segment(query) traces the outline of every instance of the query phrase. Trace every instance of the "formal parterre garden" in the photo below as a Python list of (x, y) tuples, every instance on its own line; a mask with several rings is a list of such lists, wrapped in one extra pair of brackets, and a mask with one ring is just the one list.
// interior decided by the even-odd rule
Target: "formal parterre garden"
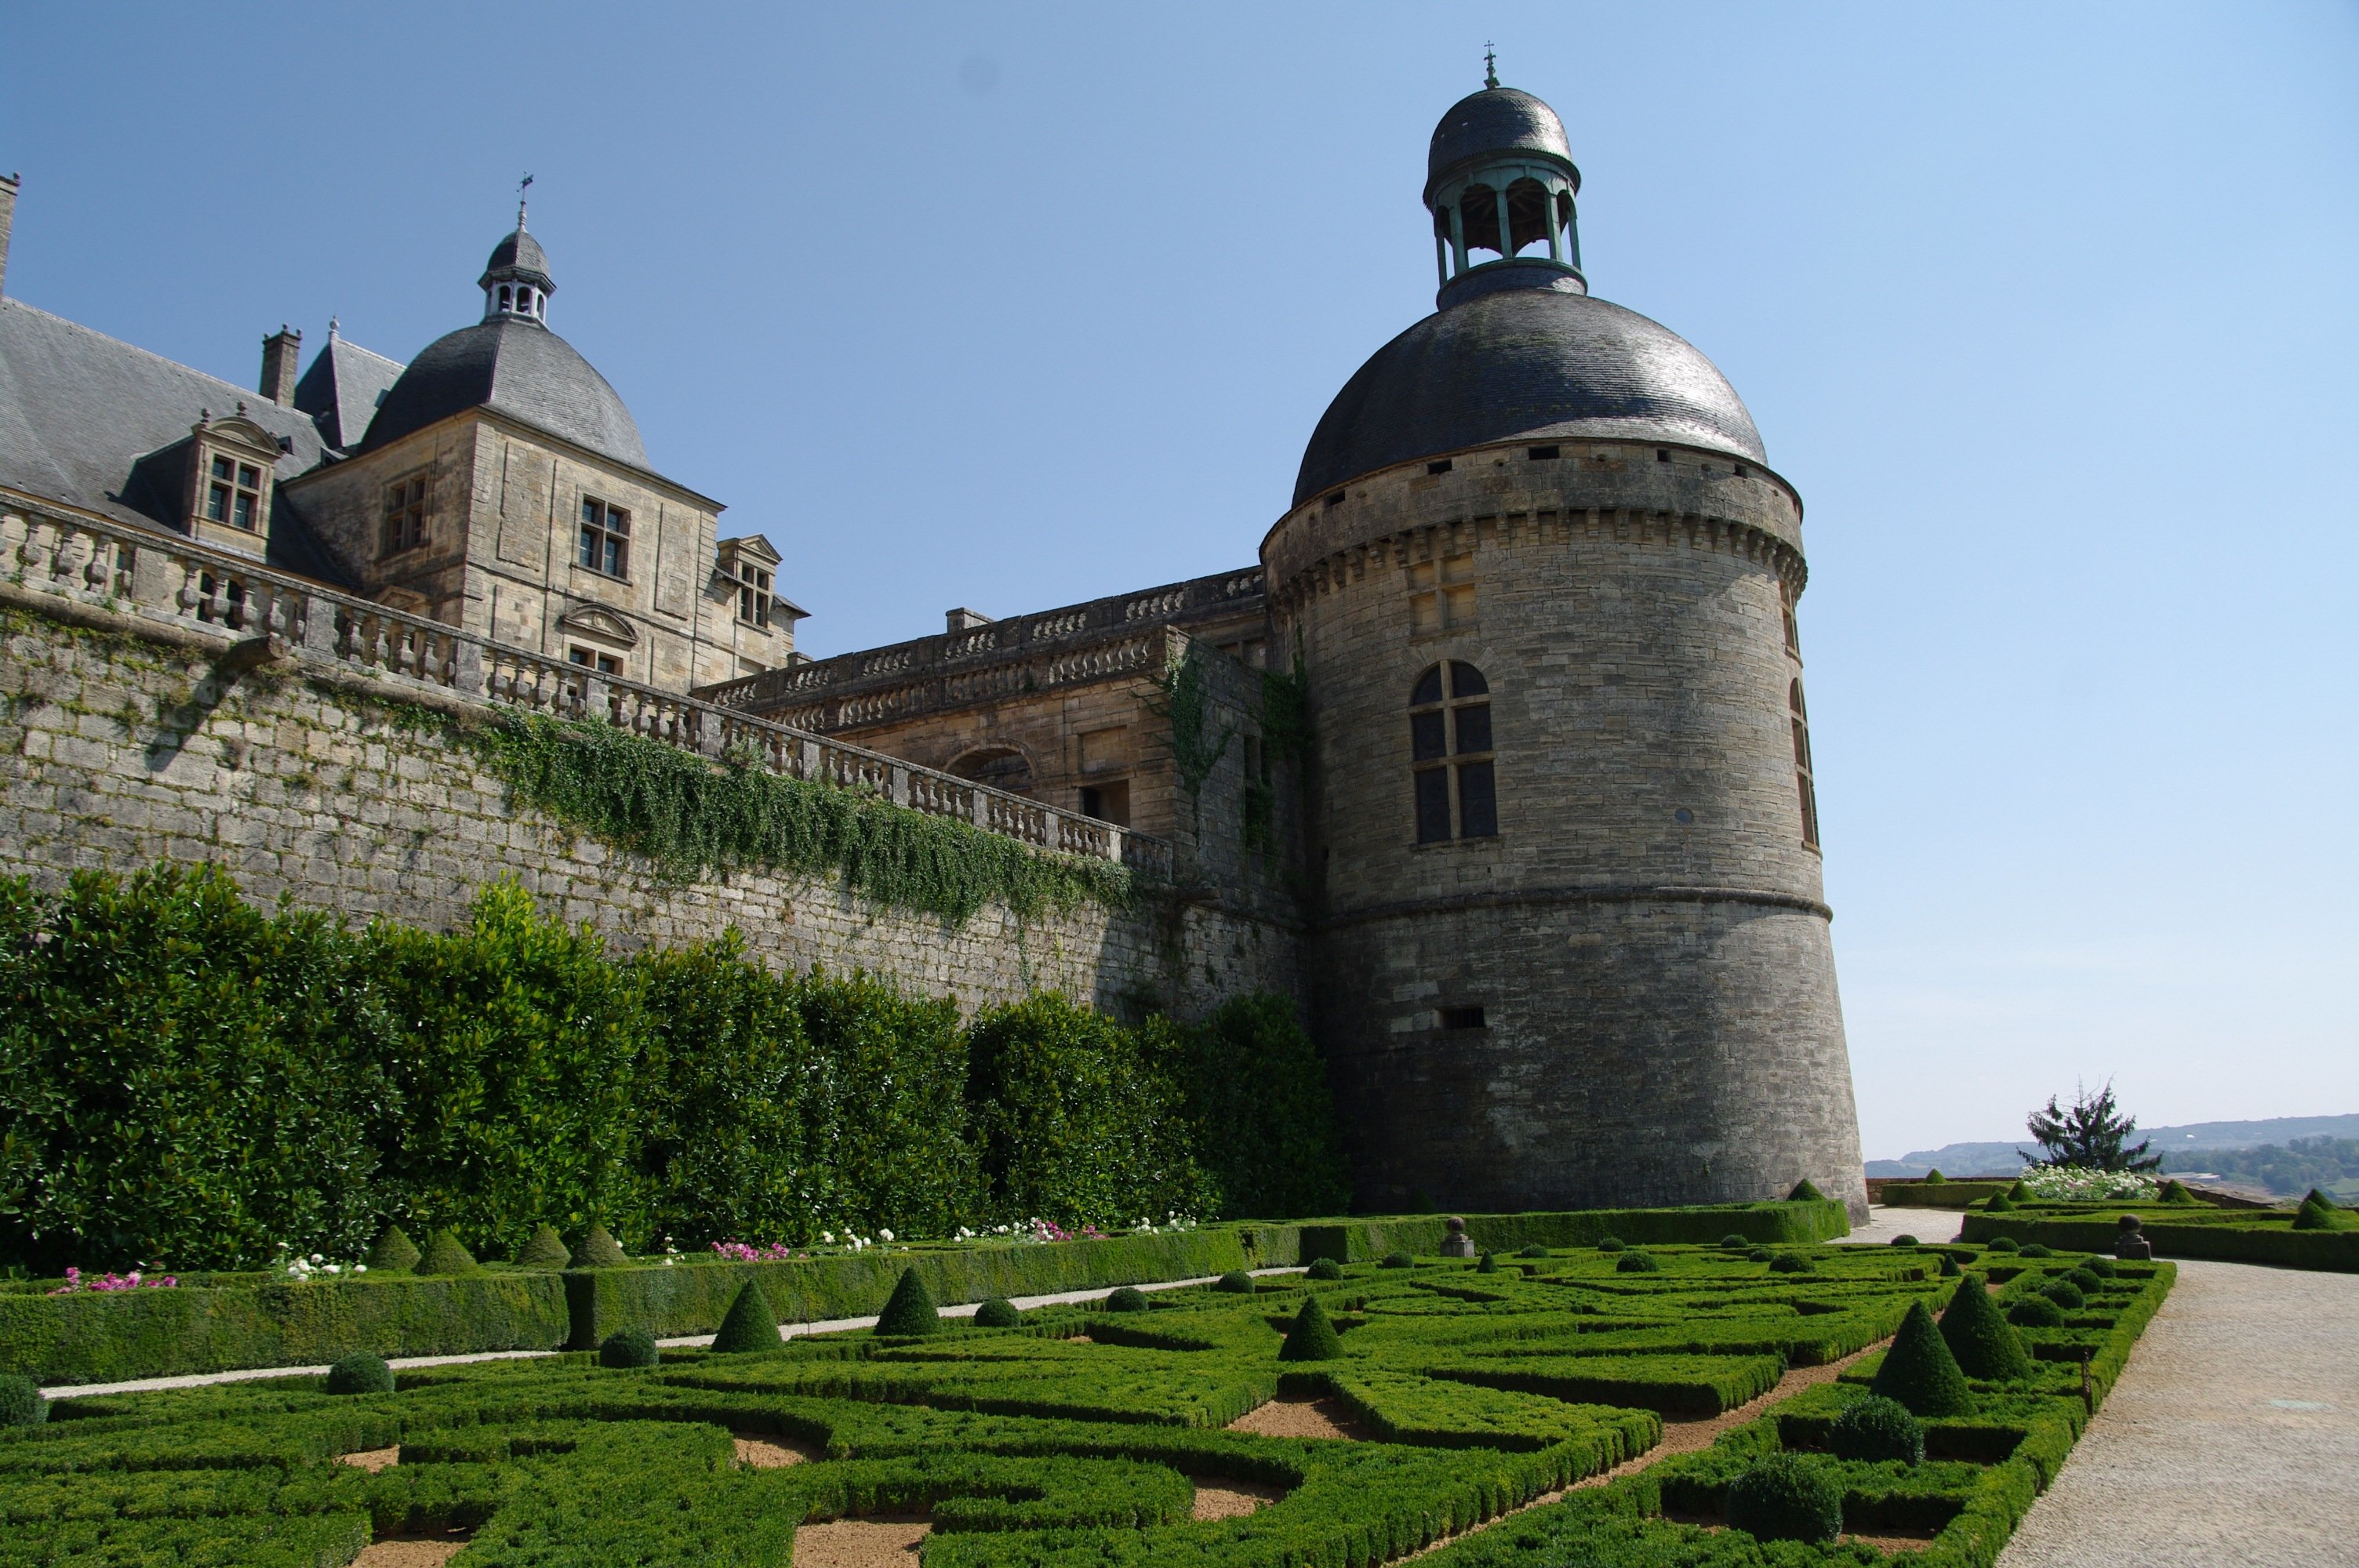
[(2171, 1264), (1972, 1247), (1761, 1245), (1733, 1235), (1723, 1245), (1531, 1247), (1474, 1260), (1394, 1255), (1063, 1306), (940, 1317), (912, 1271), (873, 1331), (780, 1339), (757, 1277), (742, 1287), (712, 1348), (658, 1348), (643, 1328), (619, 1326), (593, 1350), (393, 1372), (364, 1355), (312, 1376), (38, 1402), (19, 1379), (0, 1433), (0, 1564), (340, 1564), (408, 1537), (463, 1541), (457, 1565), (788, 1564), (806, 1545), (882, 1515), (918, 1520), (927, 1568), (1368, 1568), (1430, 1549), (1435, 1568), (1520, 1564), (1988, 1563), (2060, 1465), (2171, 1282)]

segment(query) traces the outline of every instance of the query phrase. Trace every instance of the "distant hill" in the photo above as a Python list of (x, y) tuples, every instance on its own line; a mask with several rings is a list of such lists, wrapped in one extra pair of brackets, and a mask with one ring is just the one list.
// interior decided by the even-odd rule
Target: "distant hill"
[[(2297, 1138), (2359, 1138), (2359, 1114), (2198, 1123), (2139, 1130), (2136, 1136), (2152, 1140), (2153, 1152), (2169, 1153), (2177, 1150), (2230, 1151), (2288, 1142)], [(1935, 1150), (1912, 1152), (1897, 1160), (1866, 1161), (1864, 1173), (1873, 1177), (1918, 1176), (1935, 1167), (1952, 1177), (2018, 1172), (2025, 1162), (2017, 1152), (2037, 1158), (2039, 1146), (2027, 1139), (2021, 1142), (1960, 1142)]]

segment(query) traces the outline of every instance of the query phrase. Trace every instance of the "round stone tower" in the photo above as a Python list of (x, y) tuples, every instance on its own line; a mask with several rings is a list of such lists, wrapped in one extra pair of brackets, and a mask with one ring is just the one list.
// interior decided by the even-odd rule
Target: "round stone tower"
[(1806, 1178), (1864, 1216), (1864, 1187), (1821, 880), (1796, 603), (1805, 580), (1799, 493), (1771, 468), (1744, 403), (1704, 355), (1658, 323), (1589, 296), (1576, 242), (1577, 169), (1553, 111), (1495, 81), (1446, 114), (1432, 139), (1427, 186), (1440, 283), (1436, 311), (1378, 351), (1339, 393), (1310, 441), (1290, 509), (1262, 546), (1277, 634), (1307, 672), (1314, 739), (1309, 788), (1318, 1014), (1364, 1206), (1395, 1210), (1421, 1195), (1450, 1208), (1506, 1209), (1771, 1199)]

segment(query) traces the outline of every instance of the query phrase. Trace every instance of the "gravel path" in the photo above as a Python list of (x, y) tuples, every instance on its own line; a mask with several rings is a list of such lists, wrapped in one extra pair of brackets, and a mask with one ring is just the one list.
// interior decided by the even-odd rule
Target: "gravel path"
[(1849, 1236), (1838, 1239), (1838, 1244), (1888, 1244), (1895, 1237), (1904, 1234), (1913, 1235), (1924, 1242), (1955, 1241), (1962, 1227), (1963, 1211), (1871, 1206), (1869, 1218), (1864, 1225), (1854, 1227)]
[(2344, 1568), (2359, 1560), (2359, 1276), (2183, 1260), (2176, 1286), (2134, 1351), (2124, 1374), (2050, 1488), (2034, 1506), (1998, 1562), (2001, 1568), (2094, 1568), (2139, 1563), (2204, 1568)]

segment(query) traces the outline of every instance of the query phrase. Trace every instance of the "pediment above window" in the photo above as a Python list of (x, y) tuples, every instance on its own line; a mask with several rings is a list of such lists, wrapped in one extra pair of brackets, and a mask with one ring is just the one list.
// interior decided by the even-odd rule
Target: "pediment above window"
[(629, 620), (609, 610), (595, 605), (579, 605), (569, 610), (559, 617), (558, 624), (570, 632), (613, 643), (625, 648), (635, 647), (639, 640), (637, 630)]

